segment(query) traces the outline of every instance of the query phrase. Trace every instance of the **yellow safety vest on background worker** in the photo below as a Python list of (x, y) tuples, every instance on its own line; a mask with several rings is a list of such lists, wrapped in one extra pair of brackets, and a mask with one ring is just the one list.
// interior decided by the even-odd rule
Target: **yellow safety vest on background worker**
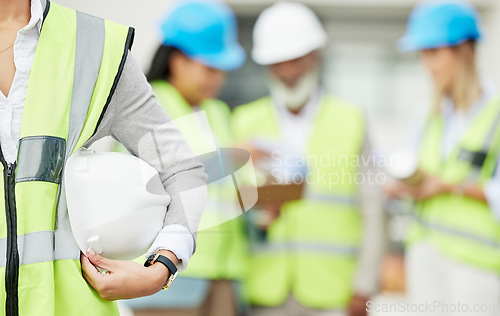
[[(198, 232), (196, 252), (190, 260), (187, 270), (181, 273), (181, 276), (215, 280), (220, 279), (235, 280), (241, 278), (244, 270), (246, 247), (243, 229), (243, 223), (241, 218), (237, 218)], [(190, 120), (184, 125), (179, 118), (185, 118), (196, 112), (172, 85), (165, 81), (156, 81), (151, 84), (159, 102), (177, 126), (193, 150), (198, 154), (210, 143), (215, 142), (219, 148), (231, 146), (230, 121), (230, 108), (220, 100), (205, 100), (200, 106), (200, 110), (205, 111), (212, 134), (200, 127), (200, 123), (196, 119)], [(202, 227), (204, 222), (214, 220), (207, 217), (220, 212), (231, 211), (239, 208), (238, 201), (234, 199), (236, 190), (233, 181), (220, 181), (207, 185), (207, 202), (201, 221)]]
[[(410, 228), (408, 235), (408, 246), (420, 241), (427, 241), (437, 248), (439, 252), (451, 258), (478, 268), (500, 273), (500, 223), (486, 203), (457, 193), (439, 195), (418, 203), (417, 211), (414, 222)], [(496, 96), (487, 103), (471, 121), (459, 143), (446, 158), (442, 157), (442, 141), (444, 130), (444, 118), (439, 114), (431, 115), (428, 121), (427, 128), (420, 149), (420, 165), (422, 170), (438, 177), (445, 182), (458, 184), (470, 181), (483, 185), (490, 180), (495, 170), (500, 148), (500, 97)], [(471, 162), (472, 152), (480, 152), (475, 159), (484, 159), (484, 163), (476, 173)]]
[(61, 175), (65, 159), (84, 144), (95, 132), (118, 81), (122, 68), (133, 38), (133, 29), (81, 13), (47, 1), (42, 28), (29, 80), (23, 112), (19, 153), (17, 164), (7, 164), (2, 156), (4, 179), (1, 185), (2, 213), (7, 215), (0, 223), (1, 282), (0, 301), (7, 308), (1, 308), (0, 315), (54, 315), (58, 316), (85, 315), (119, 315), (116, 303), (102, 299), (83, 277), (80, 262), (80, 251), (73, 238), (65, 204), (60, 203), (59, 194), (62, 189)]
[[(357, 266), (357, 253), (362, 234), (362, 220), (357, 201), (358, 187), (354, 180), (359, 164), (359, 156), (364, 142), (365, 128), (362, 114), (354, 108), (330, 96), (324, 96), (312, 124), (312, 132), (304, 153), (310, 163), (304, 199), (286, 203), (282, 206), (280, 215), (267, 230), (267, 242), (260, 244), (252, 244), (245, 281), (245, 290), (251, 305), (270, 306), (279, 306), (291, 294), (304, 306), (321, 309), (343, 309), (348, 305), (353, 294), (353, 281)], [(235, 135), (240, 142), (257, 138), (279, 141), (282, 137), (276, 106), (268, 96), (251, 103), (236, 108), (233, 121)], [(339, 183), (329, 183), (329, 175), (341, 177)]]

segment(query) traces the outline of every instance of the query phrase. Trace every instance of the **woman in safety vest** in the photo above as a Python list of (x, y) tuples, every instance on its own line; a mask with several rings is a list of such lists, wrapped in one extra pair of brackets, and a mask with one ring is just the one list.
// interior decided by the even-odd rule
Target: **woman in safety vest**
[(498, 315), (500, 295), (500, 198), (500, 174), (498, 170), (500, 142), (500, 99), (495, 88), (485, 79), (480, 77), (476, 68), (476, 44), (481, 36), (479, 16), (475, 9), (467, 3), (450, 1), (420, 3), (411, 13), (406, 34), (398, 43), (402, 51), (419, 51), (423, 64), (430, 74), (434, 88), (434, 98), (427, 114), (414, 134), (415, 151), (419, 153), (419, 167), (411, 185), (401, 180), (387, 190), (392, 197), (409, 197), (417, 202), (414, 220), (409, 229), (407, 241), (407, 276), (409, 296), (412, 303), (431, 305), (429, 312), (433, 315)]

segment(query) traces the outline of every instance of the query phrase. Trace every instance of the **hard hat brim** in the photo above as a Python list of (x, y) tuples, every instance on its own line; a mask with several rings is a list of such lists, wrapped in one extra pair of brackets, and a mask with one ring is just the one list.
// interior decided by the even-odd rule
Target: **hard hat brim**
[(442, 40), (438, 39), (435, 41), (429, 40), (429, 37), (422, 38), (418, 38), (418, 37), (406, 35), (399, 39), (396, 45), (399, 51), (405, 53), (419, 51), (423, 50), (444, 47), (450, 47), (457, 46), (469, 40), (479, 41), (481, 38), (480, 36), (468, 38), (445, 42)]
[(233, 45), (224, 50), (224, 51), (212, 54), (186, 54), (191, 58), (200, 62), (210, 67), (225, 71), (230, 71), (235, 70), (239, 68), (245, 63), (246, 59), (246, 54), (243, 48), (239, 45)]
[(255, 47), (252, 51), (252, 58), (257, 64), (265, 66), (275, 64), (292, 60), (302, 57), (308, 54), (325, 46), (327, 41), (326, 35), (322, 35), (315, 38), (311, 38), (308, 45), (300, 45), (284, 47), (278, 49), (275, 47)]

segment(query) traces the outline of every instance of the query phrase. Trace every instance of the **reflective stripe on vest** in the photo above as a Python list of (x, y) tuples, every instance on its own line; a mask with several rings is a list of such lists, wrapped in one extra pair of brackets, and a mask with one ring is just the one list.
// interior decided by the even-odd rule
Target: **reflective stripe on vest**
[[(344, 309), (351, 299), (353, 292), (352, 286), (357, 262), (356, 256), (361, 238), (361, 217), (358, 209), (357, 186), (354, 182), (342, 181), (333, 185), (323, 182), (321, 176), (331, 174), (354, 176), (357, 170), (352, 161), (359, 155), (364, 139), (364, 124), (362, 116), (356, 109), (328, 96), (323, 96), (314, 120), (311, 134), (304, 154), (308, 161), (321, 161), (320, 157), (333, 153), (347, 159), (336, 159), (331, 164), (310, 166), (304, 199), (294, 201), (283, 204), (280, 215), (267, 230), (266, 241), (256, 241), (251, 244), (252, 252), (247, 263), (251, 268), (245, 279), (246, 291), (250, 304), (265, 306), (280, 306), (291, 293), (301, 304), (310, 308), (325, 309)], [(258, 139), (281, 142), (281, 135), (279, 119), (274, 105), (270, 98), (266, 97), (235, 109), (233, 125), (237, 141), (243, 142)], [(315, 261), (315, 269), (305, 277), (297, 277), (296, 267)]]
[[(483, 153), (488, 153), (489, 150), (492, 146), (494, 141), (495, 135), (499, 129), (500, 125), (500, 111), (496, 114), (496, 118), (491, 127), (487, 135), (483, 144), (480, 152)], [(477, 181), (479, 178), (479, 173), (481, 169), (482, 168), (478, 167), (474, 166), (468, 180), (472, 182)]]
[[(43, 23), (31, 72), (23, 110), (20, 147), (17, 172), (18, 182), (8, 186), (15, 190), (15, 203), (9, 204), (5, 210), (15, 226), (0, 225), (1, 246), (0, 252), (4, 252), (0, 272), (5, 272), (7, 299), (5, 291), (0, 291), (0, 303), (6, 303), (6, 314), (11, 315), (75, 315), (90, 313), (94, 315), (118, 315), (116, 304), (102, 299), (82, 277), (79, 258), (80, 251), (73, 239), (61, 187), (61, 158), (66, 159), (75, 150), (81, 147), (95, 132), (116, 87), (133, 38), (133, 29), (86, 15), (53, 3), (42, 1), (46, 5)], [(9, 276), (17, 273), (18, 280)], [(17, 262), (11, 259), (19, 256)]]
[(308, 243), (304, 243), (296, 242), (297, 243), (288, 242), (286, 243), (274, 243), (263, 245), (258, 244), (255, 243), (251, 245), (251, 251), (259, 253), (282, 251), (285, 251), (314, 252), (336, 254), (351, 256), (357, 256), (359, 248), (357, 247), (351, 247), (340, 245), (324, 245)]
[[(66, 160), (74, 152), (77, 142), (85, 124), (93, 93), (98, 77), (104, 51), (105, 37), (106, 32), (104, 20), (82, 13), (77, 11), (76, 43), (75, 56), (75, 68), (73, 89), (69, 117), (69, 126), (66, 150)], [(65, 185), (60, 185), (58, 192), (57, 215), (55, 227), (59, 229), (71, 230), (69, 219), (67, 215), (67, 210), (65, 189)], [(78, 248), (75, 241), (73, 241), (72, 248)]]
[(466, 238), (482, 244), (500, 249), (500, 242), (498, 241), (492, 240), (473, 234), (454, 229), (427, 221), (417, 216), (412, 216), (416, 221), (427, 228), (436, 230), (463, 238)]
[[(443, 255), (476, 267), (500, 273), (500, 224), (487, 204), (465, 196), (454, 194), (442, 194), (419, 203), (415, 221), (408, 231), (408, 244), (410, 245), (425, 239), (440, 251)], [(422, 169), (439, 177), (449, 183), (462, 183), (474, 179), (479, 185), (483, 185), (490, 180), (495, 169), (500, 148), (500, 96), (497, 95), (485, 103), (469, 124), (459, 144), (444, 161), (441, 156), (441, 145), (444, 129), (444, 122), (442, 117), (438, 115), (430, 117), (425, 136), (421, 146), (420, 158)], [(469, 153), (482, 152), (482, 164), (480, 168), (475, 168), (470, 160), (466, 160), (473, 154), (463, 155), (464, 152)]]
[[(20, 261), (20, 265), (71, 259), (80, 259), (80, 250), (75, 244), (72, 232), (70, 231), (42, 231), (18, 236), (18, 245)], [(5, 238), (0, 240), (0, 267), (5, 267), (6, 263), (5, 256), (6, 253), (7, 239)]]
[(356, 197), (349, 197), (332, 194), (323, 194), (307, 191), (306, 190), (305, 198), (307, 199), (326, 202), (329, 202), (333, 204), (343, 204), (353, 206), (359, 206), (359, 199)]

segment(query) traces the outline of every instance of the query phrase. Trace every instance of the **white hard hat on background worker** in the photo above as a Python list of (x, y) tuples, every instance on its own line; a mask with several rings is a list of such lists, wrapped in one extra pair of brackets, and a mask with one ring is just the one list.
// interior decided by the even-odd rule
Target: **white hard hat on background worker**
[(95, 151), (82, 149), (74, 154), (68, 159), (65, 169), (65, 184), (68, 209), (73, 234), (78, 245), (83, 253), (90, 247), (97, 253), (109, 259), (124, 260), (130, 260), (139, 257), (147, 251), (162, 228), (170, 196), (165, 191), (157, 171), (143, 160), (128, 154), (106, 152), (96, 153)]
[(267, 65), (274, 64), (298, 58), (324, 46), (327, 41), (327, 35), (317, 16), (307, 6), (297, 3), (279, 2), (264, 10), (258, 18), (253, 31), (253, 44), (252, 57), (255, 62), (261, 65)]

